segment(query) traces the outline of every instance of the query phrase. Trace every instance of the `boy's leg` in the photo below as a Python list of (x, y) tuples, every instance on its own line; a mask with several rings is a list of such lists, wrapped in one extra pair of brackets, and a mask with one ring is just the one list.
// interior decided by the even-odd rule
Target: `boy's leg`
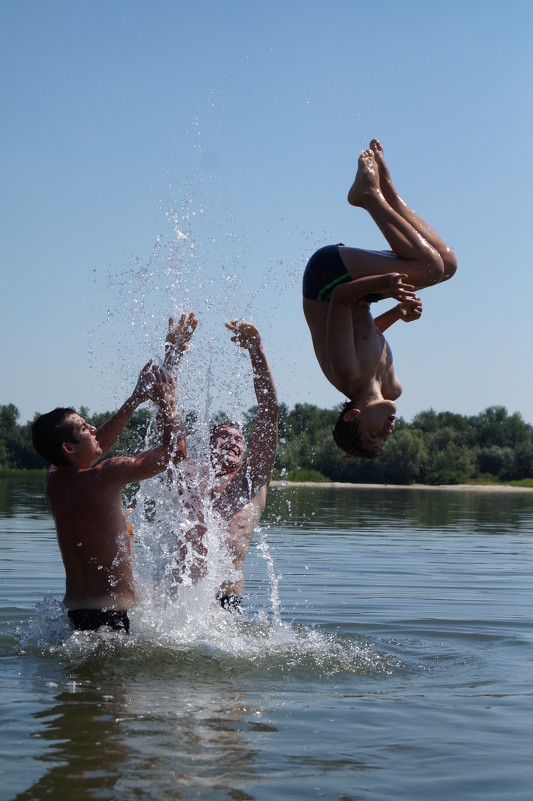
[(443, 280), (451, 278), (457, 270), (456, 258), (452, 250), (432, 228), (400, 197), (395, 188), (387, 165), (384, 158), (383, 148), (377, 139), (373, 139), (370, 144), (378, 170), (380, 188), (386, 200), (394, 210), (404, 218), (414, 229), (420, 233), (427, 242), (439, 252), (444, 264), (444, 273)]
[(347, 269), (354, 278), (393, 272), (407, 274), (407, 281), (418, 289), (435, 284), (442, 280), (444, 273), (444, 265), (440, 254), (411, 223), (395, 210), (387, 200), (380, 187), (379, 170), (373, 151), (369, 148), (359, 156), (358, 168), (355, 180), (348, 194), (349, 204), (366, 209), (383, 234), (400, 263), (397, 262), (387, 255), (348, 247), (340, 247), (340, 255)]

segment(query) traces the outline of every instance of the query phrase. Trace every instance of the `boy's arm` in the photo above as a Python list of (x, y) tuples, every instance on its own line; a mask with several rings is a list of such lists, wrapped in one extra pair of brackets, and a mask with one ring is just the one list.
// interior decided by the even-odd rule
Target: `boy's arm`
[(375, 318), (375, 323), (381, 332), (383, 332), (397, 321), (401, 320), (405, 322), (411, 322), (419, 319), (422, 313), (422, 304), (420, 298), (416, 296), (414, 298), (404, 301), (381, 315)]
[(248, 351), (252, 365), (254, 388), (260, 411), (254, 425), (245, 470), (247, 478), (251, 481), (251, 498), (255, 496), (260, 489), (270, 483), (277, 450), (279, 405), (275, 385), (258, 330), (253, 324), (235, 320), (225, 325), (235, 333), (231, 340)]
[(373, 276), (366, 276), (340, 284), (333, 289), (330, 302), (334, 300), (338, 304), (350, 305), (370, 294), (379, 293), (386, 297), (392, 297), (400, 301), (414, 297), (414, 286), (403, 282), (408, 275), (392, 272)]
[(414, 286), (402, 283), (405, 275), (397, 273), (390, 273), (381, 275), (365, 277), (339, 285), (332, 292), (328, 313), (326, 333), (328, 360), (335, 383), (350, 398), (353, 390), (352, 383), (358, 378), (359, 366), (354, 341), (353, 324), (351, 306), (368, 294), (380, 293), (387, 297), (393, 297), (402, 302), (407, 301), (414, 296)]
[(144, 402), (150, 398), (150, 392), (154, 382), (152, 363), (151, 359), (141, 371), (136, 385), (132, 394), (119, 410), (112, 415), (96, 432), (96, 437), (104, 454), (113, 446), (129, 421), (135, 409)]

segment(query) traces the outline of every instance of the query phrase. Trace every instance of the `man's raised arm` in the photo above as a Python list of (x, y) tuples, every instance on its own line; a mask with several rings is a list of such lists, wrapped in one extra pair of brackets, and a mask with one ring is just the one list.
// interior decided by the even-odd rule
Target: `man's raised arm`
[(154, 383), (154, 375), (152, 365), (152, 359), (142, 368), (137, 383), (131, 396), (96, 432), (96, 437), (104, 454), (113, 446), (129, 421), (135, 409), (144, 402), (150, 399), (151, 395), (151, 391)]
[(158, 426), (161, 431), (162, 462), (167, 467), (170, 461), (178, 461), (186, 457), (186, 443), (184, 426), (177, 406), (176, 387), (175, 379), (166, 371), (161, 370), (161, 377), (154, 388), (155, 395), (152, 399), (158, 404)]
[(149, 399), (157, 405), (158, 426), (160, 438), (159, 444), (134, 456), (116, 457), (102, 461), (98, 467), (109, 480), (113, 479), (121, 486), (136, 481), (140, 481), (154, 476), (166, 469), (171, 462), (175, 463), (186, 457), (186, 444), (184, 428), (177, 408), (175, 380), (169, 373), (161, 368), (153, 366), (154, 380), (150, 389)]
[(231, 341), (248, 350), (252, 364), (254, 388), (260, 412), (254, 424), (246, 466), (247, 477), (252, 481), (252, 497), (264, 486), (268, 485), (271, 479), (277, 450), (279, 405), (275, 385), (257, 328), (251, 323), (235, 320), (225, 324), (234, 334)]

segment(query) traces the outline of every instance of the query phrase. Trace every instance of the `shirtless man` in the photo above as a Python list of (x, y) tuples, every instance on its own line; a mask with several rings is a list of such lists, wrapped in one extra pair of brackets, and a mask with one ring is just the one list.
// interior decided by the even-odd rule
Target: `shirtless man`
[[(185, 457), (185, 437), (176, 406), (175, 380), (150, 362), (142, 370), (133, 393), (120, 409), (98, 429), (88, 423), (71, 408), (59, 408), (37, 418), (32, 427), (33, 444), (38, 453), (52, 464), (46, 480), (46, 498), (55, 522), (58, 541), (66, 575), (66, 591), (63, 601), (74, 629), (93, 630), (105, 625), (117, 630), (129, 630), (128, 609), (136, 602), (130, 556), (130, 542), (121, 491), (128, 484), (149, 478), (163, 471), (171, 459), (177, 460)], [(94, 464), (116, 441), (136, 408), (147, 399), (157, 403), (162, 423), (161, 444), (134, 456), (113, 457)]]
[[(205, 570), (206, 550), (202, 539), (206, 531), (204, 513), (206, 496), (210, 499), (211, 507), (221, 519), (225, 535), (225, 544), (231, 555), (235, 578), (224, 582), (217, 597), (223, 608), (240, 608), (244, 587), (242, 575), (246, 556), (253, 536), (254, 528), (258, 525), (266, 504), (268, 486), (271, 480), (277, 450), (279, 406), (275, 386), (257, 328), (251, 323), (235, 320), (225, 324), (233, 332), (232, 341), (249, 352), (252, 368), (254, 385), (259, 411), (254, 424), (248, 454), (242, 432), (229, 423), (218, 425), (210, 434), (210, 453), (211, 469), (204, 467), (200, 471), (191, 469), (189, 475), (183, 474), (181, 481), (188, 485), (182, 488), (190, 514), (193, 510), (198, 522), (186, 535), (193, 557), (193, 581), (201, 577)], [(170, 318), (166, 347), (165, 368), (174, 367), (179, 361), (197, 322), (194, 315), (183, 315), (176, 328)], [(187, 550), (185, 545), (180, 554), (182, 568)], [(175, 330), (179, 328), (179, 335), (175, 336)]]
[[(393, 251), (369, 251), (340, 245), (331, 245), (320, 249), (309, 260), (303, 279), (303, 309), (311, 334), (316, 357), (327, 379), (349, 399), (340, 414), (333, 433), (337, 445), (350, 455), (373, 459), (379, 455), (388, 436), (395, 430), (396, 401), (403, 388), (394, 373), (392, 354), (383, 332), (398, 320), (409, 322), (419, 318), (422, 311), (421, 302), (415, 291), (436, 284), (453, 276), (458, 266), (453, 252), (443, 241), (400, 197), (395, 189), (379, 142), (373, 138), (369, 148), (360, 155), (355, 180), (348, 194), (348, 203), (367, 210), (385, 237)], [(374, 319), (369, 305), (384, 298), (393, 298), (400, 301), (395, 307)]]

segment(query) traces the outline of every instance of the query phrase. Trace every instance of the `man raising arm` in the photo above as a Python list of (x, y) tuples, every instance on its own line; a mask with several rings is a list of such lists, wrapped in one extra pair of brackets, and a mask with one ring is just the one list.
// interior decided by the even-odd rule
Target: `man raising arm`
[[(40, 417), (32, 425), (33, 446), (41, 456), (52, 463), (46, 481), (46, 498), (55, 522), (58, 541), (66, 573), (66, 592), (63, 600), (75, 629), (95, 629), (107, 624), (115, 629), (129, 629), (128, 609), (135, 603), (135, 597), (130, 557), (130, 542), (123, 508), (122, 491), (127, 484), (155, 476), (166, 468), (171, 459), (177, 460), (185, 457), (185, 441), (183, 429), (176, 406), (174, 379), (161, 369), (148, 364), (142, 371), (132, 396), (99, 430), (89, 424), (72, 409), (60, 408)], [(94, 464), (115, 442), (136, 407), (147, 399), (157, 403), (163, 426), (160, 444), (134, 456), (113, 457)]]
[[(217, 596), (223, 608), (240, 607), (243, 590), (242, 572), (254, 529), (258, 524), (266, 503), (267, 489), (271, 480), (277, 449), (279, 407), (274, 383), (257, 328), (251, 323), (235, 320), (225, 324), (233, 334), (232, 341), (248, 351), (252, 366), (254, 387), (259, 409), (254, 425), (248, 454), (245, 459), (245, 444), (242, 432), (229, 423), (218, 425), (210, 434), (210, 468), (206, 465), (190, 464), (184, 471), (173, 475), (190, 520), (194, 521), (178, 544), (177, 564), (174, 569), (178, 582), (182, 582), (186, 573), (193, 583), (206, 575), (208, 554), (205, 545), (206, 523), (205, 518), (206, 506), (210, 506), (218, 515), (225, 545), (230, 552), (233, 564), (232, 578), (224, 582)], [(170, 317), (166, 340), (164, 367), (174, 369), (179, 362), (197, 325), (197, 319), (193, 313), (183, 313), (177, 323)]]
[(214, 508), (227, 523), (225, 543), (231, 554), (235, 575), (234, 579), (225, 581), (221, 587), (218, 598), (224, 608), (240, 607), (244, 588), (243, 573), (245, 559), (256, 527), (259, 523), (266, 504), (268, 487), (271, 480), (277, 451), (279, 406), (274, 382), (257, 328), (251, 323), (235, 320), (225, 325), (235, 333), (231, 340), (248, 351), (252, 365), (254, 388), (259, 408), (259, 412), (254, 424), (248, 454), (244, 459), (245, 444), (242, 433), (230, 425), (218, 425), (211, 435), (211, 460), (215, 476), (215, 483), (211, 494)]

